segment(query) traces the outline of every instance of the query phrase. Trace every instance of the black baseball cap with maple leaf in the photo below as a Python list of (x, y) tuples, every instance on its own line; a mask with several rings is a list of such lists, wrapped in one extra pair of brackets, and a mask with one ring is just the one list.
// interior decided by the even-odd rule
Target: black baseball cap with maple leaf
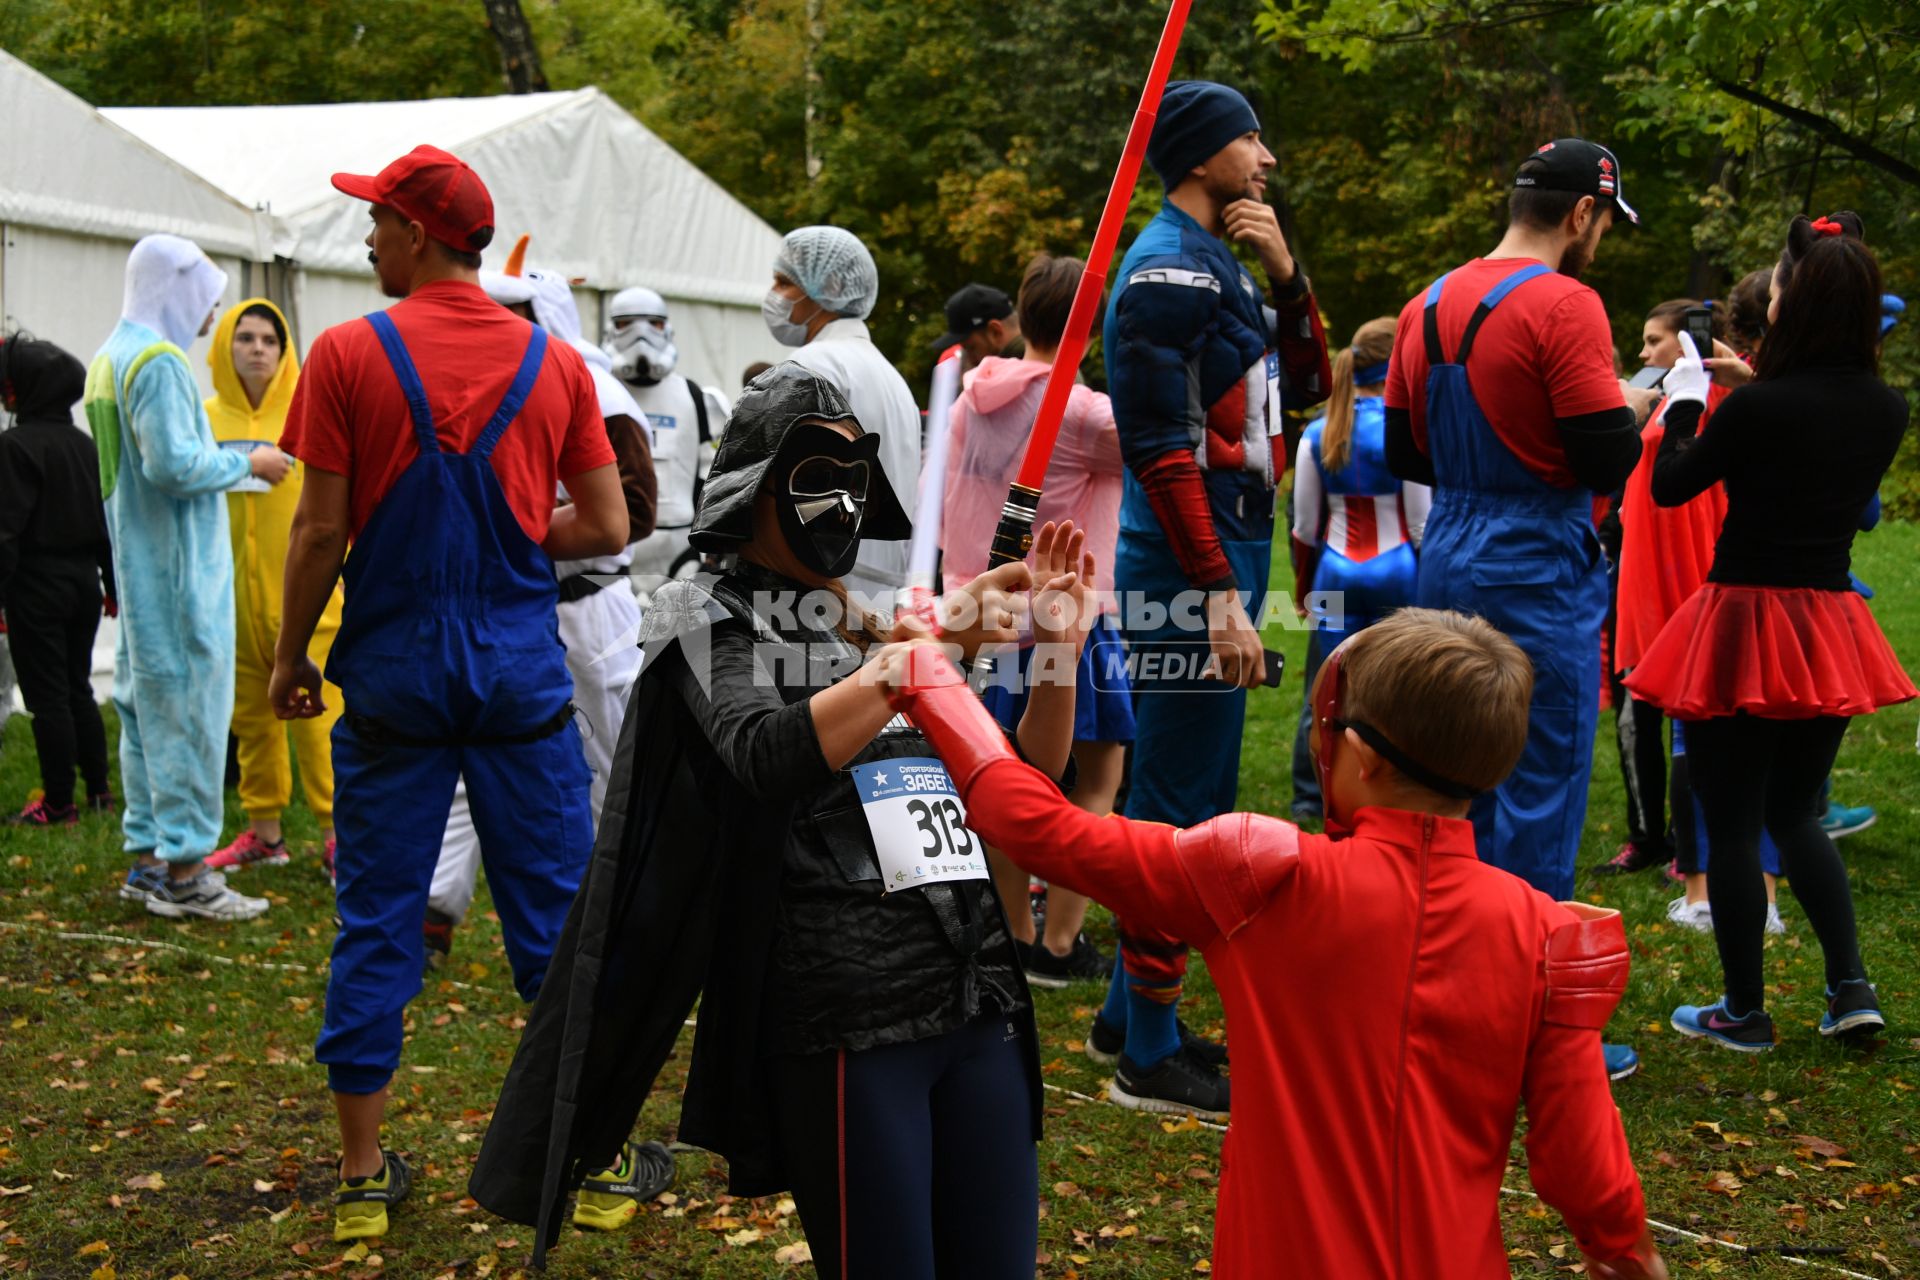
[(1515, 188), (1562, 191), (1593, 196), (1598, 200), (1610, 202), (1629, 226), (1641, 226), (1641, 217), (1623, 198), (1620, 166), (1616, 156), (1604, 146), (1580, 138), (1564, 138), (1545, 143), (1522, 163), (1514, 179)]

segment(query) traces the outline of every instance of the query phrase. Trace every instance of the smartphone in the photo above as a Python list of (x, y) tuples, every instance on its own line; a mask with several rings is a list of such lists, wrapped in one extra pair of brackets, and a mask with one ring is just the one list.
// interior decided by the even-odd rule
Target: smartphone
[(1683, 331), (1692, 337), (1695, 347), (1702, 359), (1711, 359), (1714, 355), (1711, 309), (1700, 307), (1687, 309), (1683, 315)]
[(1669, 369), (1657, 366), (1645, 366), (1633, 376), (1628, 385), (1641, 389), (1660, 388)]
[(1263, 649), (1265, 672), (1265, 685), (1277, 687), (1281, 683), (1285, 668), (1285, 654), (1269, 649)]

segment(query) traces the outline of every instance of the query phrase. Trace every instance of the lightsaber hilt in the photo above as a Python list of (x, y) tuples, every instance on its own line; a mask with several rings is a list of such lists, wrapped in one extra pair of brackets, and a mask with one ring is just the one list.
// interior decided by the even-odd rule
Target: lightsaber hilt
[(1024, 562), (1033, 545), (1033, 527), (1037, 517), (1041, 491), (1015, 481), (1011, 486), (988, 553), (989, 568), (1011, 563)]

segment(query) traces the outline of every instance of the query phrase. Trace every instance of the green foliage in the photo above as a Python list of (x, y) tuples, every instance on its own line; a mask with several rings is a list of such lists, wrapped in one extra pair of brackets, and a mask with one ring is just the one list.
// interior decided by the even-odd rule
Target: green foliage
[[(1618, 347), (1631, 365), (1644, 311), (1669, 296), (1719, 297), (1745, 272), (1771, 262), (1792, 214), (1858, 209), (1895, 292), (1920, 301), (1920, 7), (1904, 0), (1265, 0), (1252, 16), (1233, 6), (1195, 5), (1174, 74), (1232, 82), (1253, 98), (1278, 161), (1271, 192), (1337, 341), (1499, 238), (1511, 170), (1544, 139), (1578, 133), (1613, 145), (1646, 229), (1610, 235), (1588, 277), (1609, 305)], [(990, 6), (935, 0), (522, 0), (554, 88), (596, 83), (777, 228), (831, 220), (864, 237), (882, 270), (875, 336), (920, 386), (945, 296), (970, 279), (1012, 288), (1032, 252), (1085, 254), (1165, 14), (1162, 0)], [(330, 101), (504, 92), (505, 82), (479, 0), (0, 0), (0, 42), (92, 101), (116, 104)], [(1920, 379), (1919, 319), (1889, 341), (1886, 374), (1898, 386)], [(1908, 452), (1888, 489), (1893, 511), (1920, 516), (1920, 483)], [(1152, 216), (1161, 192), (1149, 171), (1133, 194), (1130, 230)]]

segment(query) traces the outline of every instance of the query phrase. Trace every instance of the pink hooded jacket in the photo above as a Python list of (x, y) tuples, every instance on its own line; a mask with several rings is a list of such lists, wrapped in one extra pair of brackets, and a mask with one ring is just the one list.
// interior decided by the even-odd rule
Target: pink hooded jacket
[[(965, 376), (963, 390), (952, 409), (941, 540), (944, 590), (955, 590), (986, 570), (988, 549), (1009, 488), (1023, 458), (1051, 366), (1037, 361), (990, 357)], [(1072, 390), (1045, 481), (1036, 525), (1069, 519), (1088, 531), (1088, 550), (1095, 556), (1096, 584), (1110, 603), (1124, 465), (1108, 396), (1077, 384)]]

